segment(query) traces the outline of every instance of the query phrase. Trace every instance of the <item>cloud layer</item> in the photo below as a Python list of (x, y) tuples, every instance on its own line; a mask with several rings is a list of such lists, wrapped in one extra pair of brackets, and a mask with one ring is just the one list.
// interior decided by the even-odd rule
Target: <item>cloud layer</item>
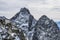
[(54, 20), (60, 20), (60, 0), (0, 0), (0, 16), (6, 16), (7, 18), (11, 18), (13, 16), (19, 11), (20, 11), (20, 8), (24, 7), (28, 8), (33, 16), (38, 20), (42, 15), (46, 15), (50, 18)]

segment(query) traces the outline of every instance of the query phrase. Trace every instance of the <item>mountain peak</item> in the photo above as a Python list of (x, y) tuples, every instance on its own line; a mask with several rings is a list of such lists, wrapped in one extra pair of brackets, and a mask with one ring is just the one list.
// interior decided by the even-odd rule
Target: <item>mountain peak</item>
[(20, 12), (28, 12), (30, 14), (29, 10), (28, 9), (24, 7), (25, 8), (21, 8)]
[(49, 19), (46, 15), (45, 15), (41, 16), (42, 17), (38, 20), (43, 19), (44, 20)]
[(46, 15), (42, 15), (42, 17), (48, 17)]
[(49, 24), (50, 20), (46, 15), (42, 15), (44, 16), (41, 16), (41, 19), (40, 17), (37, 23), (38, 24), (44, 25), (42, 24), (46, 25), (44, 24)]
[(12, 18), (12, 21), (14, 21), (20, 30), (20, 28), (21, 28), (26, 36), (27, 37), (28, 36), (27, 40), (28, 39), (31, 40), (32, 39), (32, 35), (34, 31), (34, 27), (36, 23), (36, 21), (32, 15), (30, 13), (28, 9), (24, 7), (25, 8), (21, 8), (19, 12)]
[[(38, 39), (36, 40), (59, 40), (60, 38), (60, 37), (58, 33), (60, 32), (58, 27), (56, 23), (52, 20), (47, 17), (48, 16), (43, 15), (37, 22), (35, 26), (36, 28), (35, 27), (35, 32), (33, 36), (33, 40)], [(37, 35), (38, 35), (38, 36), (37, 37)], [(58, 37), (57, 38), (57, 36), (58, 36)], [(57, 39), (55, 39), (55, 38), (56, 38)]]
[(14, 16), (11, 18), (11, 20), (15, 20), (19, 15), (20, 17), (20, 14), (26, 15), (24, 14), (30, 14), (29, 10), (28, 9), (24, 7), (25, 8), (21, 8), (19, 12)]

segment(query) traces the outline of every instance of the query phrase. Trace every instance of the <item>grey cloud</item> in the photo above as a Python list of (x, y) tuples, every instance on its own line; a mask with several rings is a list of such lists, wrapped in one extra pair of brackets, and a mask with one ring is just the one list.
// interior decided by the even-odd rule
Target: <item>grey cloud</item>
[(0, 5), (6, 5), (6, 3), (0, 0)]
[[(5, 1), (0, 0), (0, 11), (9, 11), (17, 9), (22, 7), (23, 6), (30, 5), (27, 3), (38, 3), (39, 2), (43, 4), (44, 3), (45, 5), (46, 0), (16, 0), (16, 3), (12, 2), (12, 1), (8, 3), (7, 0)], [(20, 2), (21, 2), (21, 3), (20, 4)]]
[(51, 11), (60, 12), (60, 7), (55, 7), (51, 9)]
[(18, 0), (20, 1), (17, 0), (16, 3), (15, 3), (11, 1), (12, 2), (2, 1), (0, 0), (0, 11), (11, 11), (22, 7), (22, 4), (23, 6), (26, 2), (26, 0), (24, 4), (24, 1), (22, 1)]

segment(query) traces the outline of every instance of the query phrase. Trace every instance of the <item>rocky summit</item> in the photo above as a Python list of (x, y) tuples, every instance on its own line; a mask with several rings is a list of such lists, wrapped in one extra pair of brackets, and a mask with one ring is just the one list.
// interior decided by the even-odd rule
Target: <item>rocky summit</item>
[(60, 34), (59, 36), (60, 32), (60, 31), (56, 23), (52, 20), (47, 17), (48, 16), (43, 15), (37, 22), (35, 26), (35, 32), (33, 36), (33, 40), (60, 40)]
[(22, 31), (23, 30), (24, 30), (26, 29), (24, 28), (29, 28), (25, 30), (28, 30), (31, 31), (31, 27), (33, 27), (36, 23), (36, 21), (33, 16), (32, 16), (27, 8), (21, 8), (21, 10), (14, 16), (9, 20), (16, 22), (18, 27), (19, 25), (21, 29), (23, 27)]

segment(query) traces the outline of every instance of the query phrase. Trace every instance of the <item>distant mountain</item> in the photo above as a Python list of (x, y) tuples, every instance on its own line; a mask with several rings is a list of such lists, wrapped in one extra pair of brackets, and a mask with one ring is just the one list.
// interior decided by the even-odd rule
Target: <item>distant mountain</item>
[[(24, 33), (28, 39), (26, 40), (30, 39), (29, 40), (32, 40), (32, 37), (34, 31), (34, 27), (36, 23), (36, 21), (33, 16), (32, 16), (27, 8), (21, 8), (20, 12), (19, 12), (14, 16), (11, 18), (11, 21), (13, 21), (17, 23), (18, 28), (21, 28), (24, 32)], [(30, 37), (31, 37), (31, 38), (30, 38)]]
[(58, 26), (60, 30), (60, 21), (56, 22), (56, 23)]
[(33, 36), (33, 40), (60, 40), (60, 31), (56, 23), (52, 20), (47, 17), (48, 16), (43, 15), (37, 22), (35, 26), (35, 32)]

